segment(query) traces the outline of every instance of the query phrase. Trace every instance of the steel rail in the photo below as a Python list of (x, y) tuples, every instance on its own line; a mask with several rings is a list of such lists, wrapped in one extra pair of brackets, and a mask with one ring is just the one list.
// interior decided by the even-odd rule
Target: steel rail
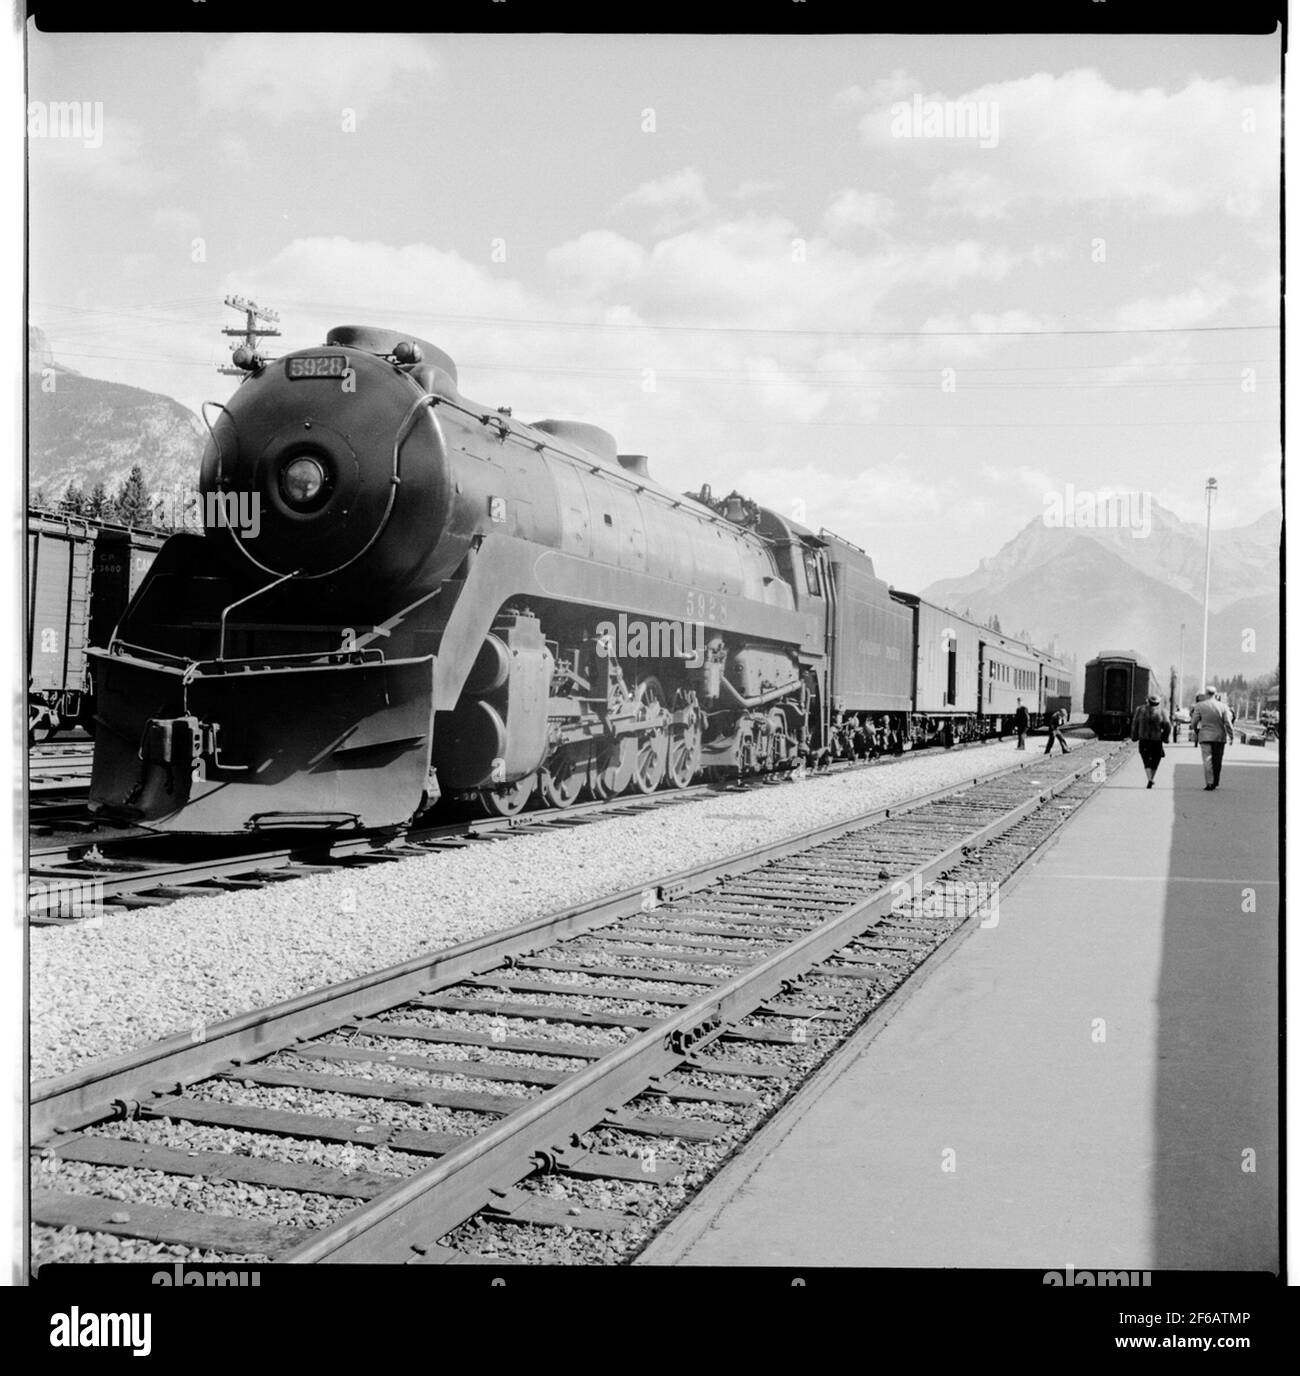
[[(201, 885), (206, 881), (251, 875), (256, 872), (310, 865), (330, 866), (366, 854), (402, 854), (392, 848), (399, 845), (419, 846), (440, 840), (477, 839), (499, 833), (542, 830), (574, 820), (588, 820), (622, 812), (646, 811), (677, 802), (792, 782), (789, 772), (702, 783), (682, 789), (658, 790), (649, 794), (626, 793), (561, 809), (547, 808), (506, 817), (491, 817), (404, 830), (318, 835), (276, 849), (245, 851), (199, 860), (163, 862), (151, 867), (147, 851), (176, 844), (178, 836), (167, 833), (138, 833), (126, 840), (108, 840), (114, 850), (90, 856), (100, 844), (93, 836), (57, 846), (29, 850), (29, 878), (40, 882), (61, 881), (102, 884), (105, 900), (163, 889)], [(926, 752), (907, 752), (874, 761), (834, 762), (828, 771), (807, 775), (814, 778), (901, 763)], [(987, 746), (996, 742), (980, 741), (953, 746), (953, 750)], [(138, 861), (138, 868), (122, 868)]]
[[(751, 1014), (790, 980), (860, 935), (889, 912), (897, 899), (893, 880), (861, 901), (637, 1035), (437, 1161), (276, 1258), (285, 1263), (393, 1261), (434, 1247), (439, 1238), (480, 1210), (495, 1190), (509, 1188), (542, 1164), (544, 1150), (599, 1121), (682, 1061), (686, 1052), (716, 1038), (728, 1026)], [(905, 877), (924, 884), (959, 862), (968, 851), (1008, 830), (1088, 772), (1090, 765), (1081, 765), (997, 819), (979, 827)]]
[(455, 944), (434, 955), (422, 955), (352, 980), (307, 992), (267, 1008), (252, 1011), (161, 1040), (33, 1085), (30, 1098), (30, 1136), (35, 1142), (60, 1129), (77, 1128), (108, 1117), (141, 1097), (210, 1076), (228, 1064), (267, 1054), (299, 1039), (320, 1035), (347, 1022), (486, 970), (562, 936), (601, 926), (644, 908), (649, 894), (654, 901), (670, 901), (726, 877), (742, 874), (768, 863), (967, 791), (971, 787), (1028, 770), (1032, 761), (1022, 762), (889, 806), (804, 831), (743, 852), (682, 870), (655, 882), (638, 885), (543, 916), (507, 930)]

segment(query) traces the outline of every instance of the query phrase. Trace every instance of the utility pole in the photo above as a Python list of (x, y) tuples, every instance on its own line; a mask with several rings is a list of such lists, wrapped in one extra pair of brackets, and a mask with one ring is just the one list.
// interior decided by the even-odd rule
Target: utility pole
[[(280, 335), (280, 330), (272, 328), (258, 328), (258, 321), (279, 322), (278, 312), (260, 306), (240, 296), (226, 295), (224, 305), (245, 314), (245, 328), (223, 328), (222, 333), (242, 339), (242, 345), (232, 344), (232, 350), (242, 347), (251, 355), (258, 354), (258, 339), (262, 337), (275, 337)], [(236, 366), (220, 367), (219, 372), (225, 375), (245, 376), (248, 369)]]
[(1180, 652), (1177, 685), (1177, 709), (1181, 709), (1183, 704), (1183, 687), (1185, 656), (1184, 650), (1186, 623), (1180, 623)]
[(1207, 481), (1205, 489), (1206, 499), (1206, 526), (1203, 627), (1203, 649), (1200, 688), (1203, 693), (1207, 686), (1209, 601), (1211, 541), (1211, 516), (1213, 500), (1217, 492), (1217, 480), (1211, 476)]

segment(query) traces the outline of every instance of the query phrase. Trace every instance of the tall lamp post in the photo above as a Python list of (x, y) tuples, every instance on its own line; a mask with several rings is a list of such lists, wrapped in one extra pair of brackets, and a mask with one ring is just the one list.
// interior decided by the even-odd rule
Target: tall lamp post
[(1205, 489), (1206, 499), (1206, 533), (1204, 589), (1203, 649), (1200, 688), (1203, 693), (1207, 686), (1209, 601), (1211, 539), (1211, 516), (1213, 500), (1217, 492), (1217, 480), (1211, 476), (1207, 481)]
[(1180, 623), (1180, 653), (1177, 686), (1177, 698), (1176, 709), (1181, 710), (1183, 703), (1183, 689), (1185, 656), (1184, 651), (1186, 623)]

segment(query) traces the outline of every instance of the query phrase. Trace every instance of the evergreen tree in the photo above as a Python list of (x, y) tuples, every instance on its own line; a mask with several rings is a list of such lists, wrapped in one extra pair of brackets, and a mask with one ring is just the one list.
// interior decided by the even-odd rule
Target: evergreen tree
[(86, 504), (86, 498), (79, 484), (69, 481), (59, 505), (61, 510), (69, 514), (76, 515), (84, 515)]
[(112, 502), (103, 482), (98, 480), (93, 487), (89, 496), (86, 501), (85, 514), (91, 517), (99, 519), (110, 519), (112, 512)]
[(138, 464), (133, 466), (127, 478), (119, 490), (115, 502), (117, 519), (126, 525), (147, 526), (152, 522), (152, 501), (146, 487), (142, 468)]
[(50, 505), (43, 487), (38, 487), (35, 492), (31, 495), (30, 503), (33, 508), (39, 510), (48, 510)]

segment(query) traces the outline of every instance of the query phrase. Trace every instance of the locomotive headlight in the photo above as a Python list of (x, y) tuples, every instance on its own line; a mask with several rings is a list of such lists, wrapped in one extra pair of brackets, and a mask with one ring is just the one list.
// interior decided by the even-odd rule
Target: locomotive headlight
[(286, 500), (294, 506), (305, 507), (314, 502), (321, 492), (325, 482), (325, 472), (318, 460), (308, 457), (298, 457), (285, 467), (280, 476), (281, 487)]

